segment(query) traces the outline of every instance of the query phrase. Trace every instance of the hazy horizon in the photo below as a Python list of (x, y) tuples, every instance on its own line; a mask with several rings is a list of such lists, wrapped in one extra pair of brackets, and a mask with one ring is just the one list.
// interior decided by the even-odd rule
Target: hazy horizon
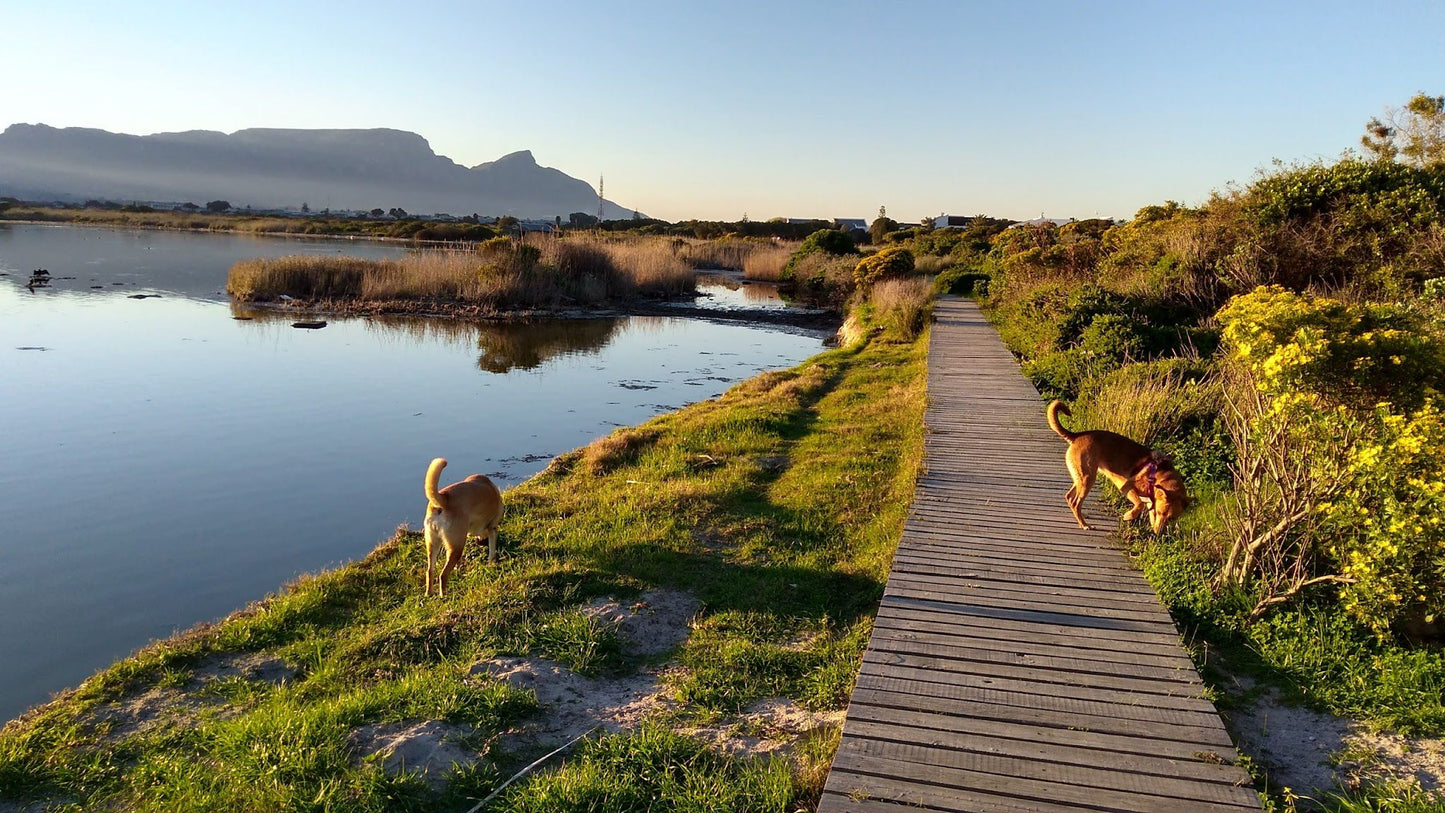
[(895, 10), (864, 3), (629, 3), (608, 7), (567, 3), (545, 9), (429, 3), (407, 6), (250, 3), (243, 8), (156, 2), (144, 13), (100, 2), (8, 7), (0, 48), (33, 78), (0, 89), (0, 120), (143, 135), (194, 130), (386, 128), (418, 133), (440, 154), (468, 168), (519, 151), (593, 186), (605, 175), (607, 198), (667, 220), (874, 217), (881, 205), (900, 222), (945, 213), (1010, 217), (1129, 217), (1141, 206), (1172, 199), (1195, 204), (1231, 183), (1244, 184), (1272, 163), (1329, 160), (1356, 146), (1366, 121), (1418, 92), (1445, 93), (1445, 55), (1438, 46), (1445, 5), (1401, 1), (1369, 8), (1344, 3), (1167, 5), (1039, 3), (1002, 8), (919, 1)]

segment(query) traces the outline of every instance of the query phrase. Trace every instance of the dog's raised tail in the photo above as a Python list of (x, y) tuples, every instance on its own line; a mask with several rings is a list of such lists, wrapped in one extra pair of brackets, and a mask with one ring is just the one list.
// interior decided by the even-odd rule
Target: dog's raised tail
[(1066, 415), (1071, 415), (1069, 408), (1060, 401), (1055, 400), (1047, 407), (1047, 419), (1050, 427), (1062, 438), (1067, 442), (1071, 442), (1078, 437), (1077, 433), (1070, 432), (1062, 426), (1058, 418), (1060, 412)]
[(432, 460), (427, 471), (425, 482), (425, 491), (430, 505), (439, 509), (444, 507), (442, 495), (438, 492), (438, 484), (441, 472), (447, 465), (447, 459), (438, 457)]

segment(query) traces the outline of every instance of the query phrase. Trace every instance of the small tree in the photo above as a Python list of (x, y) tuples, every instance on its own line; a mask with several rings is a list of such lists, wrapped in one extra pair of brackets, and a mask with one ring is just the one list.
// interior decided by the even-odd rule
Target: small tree
[(215, 213), (220, 213), (228, 211), (233, 208), (229, 202), (224, 200), (214, 200), (208, 202), (205, 207), (209, 211)]
[(1396, 161), (1421, 167), (1445, 163), (1445, 96), (1429, 96), (1421, 91), (1408, 101), (1404, 108), (1388, 108), (1384, 119), (1372, 118), (1366, 125), (1366, 132), (1360, 143), (1368, 154), (1379, 160)]
[(878, 216), (871, 224), (868, 230), (871, 242), (878, 244), (882, 243), (886, 235), (898, 229), (899, 224), (886, 216), (886, 207), (880, 206)]
[(378, 218), (385, 215), (385, 211), (378, 207), (379, 208), (374, 208), (369, 211), (370, 216)]

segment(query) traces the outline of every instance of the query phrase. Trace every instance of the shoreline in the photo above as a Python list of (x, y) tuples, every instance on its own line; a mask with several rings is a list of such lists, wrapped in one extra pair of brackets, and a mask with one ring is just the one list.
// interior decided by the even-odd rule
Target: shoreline
[(253, 309), (277, 313), (335, 316), (345, 318), (396, 316), (498, 322), (528, 322), (549, 319), (590, 319), (641, 316), (710, 319), (794, 327), (836, 333), (843, 321), (841, 315), (829, 311), (813, 309), (729, 309), (700, 307), (675, 300), (655, 300), (639, 299), (599, 308), (588, 308), (580, 306), (503, 310), (446, 300), (322, 300), (260, 301), (229, 298), (232, 309)]
[(475, 241), (422, 240), (374, 235), (339, 233), (318, 233), (228, 228), (188, 228), (151, 224), (89, 222), (81, 220), (57, 220), (11, 219), (0, 216), (0, 226), (11, 224), (40, 226), (93, 228), (123, 231), (153, 231), (183, 234), (207, 234), (211, 233), (269, 238), (296, 238), (318, 240), (358, 241), (442, 248), (472, 246), (476, 245)]

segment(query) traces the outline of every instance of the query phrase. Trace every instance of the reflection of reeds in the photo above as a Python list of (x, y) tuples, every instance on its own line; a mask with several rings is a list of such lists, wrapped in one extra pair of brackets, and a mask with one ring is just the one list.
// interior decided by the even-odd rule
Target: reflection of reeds
[(541, 237), (520, 244), (502, 238), (481, 244), (474, 250), (437, 249), (414, 252), (398, 260), (367, 260), (351, 257), (299, 256), (241, 261), (231, 268), (226, 289), (236, 299), (264, 301), (286, 296), (309, 301), (374, 301), (416, 300), (441, 301), (496, 310), (576, 304), (592, 304), (639, 295), (671, 295), (692, 289), (693, 272), (661, 240), (612, 242), (588, 238)]
[[(362, 322), (367, 332), (420, 342), (436, 342), (461, 348), (474, 347), (479, 351), (477, 367), (486, 372), (505, 373), (515, 369), (533, 369), (555, 358), (599, 352), (625, 328), (655, 330), (660, 320), (648, 317), (564, 319), (543, 319), (532, 321), (483, 321), (460, 319), (440, 319), (400, 315), (370, 316)], [(295, 312), (263, 309), (232, 304), (232, 315), (272, 328), (287, 330), (296, 319)]]

